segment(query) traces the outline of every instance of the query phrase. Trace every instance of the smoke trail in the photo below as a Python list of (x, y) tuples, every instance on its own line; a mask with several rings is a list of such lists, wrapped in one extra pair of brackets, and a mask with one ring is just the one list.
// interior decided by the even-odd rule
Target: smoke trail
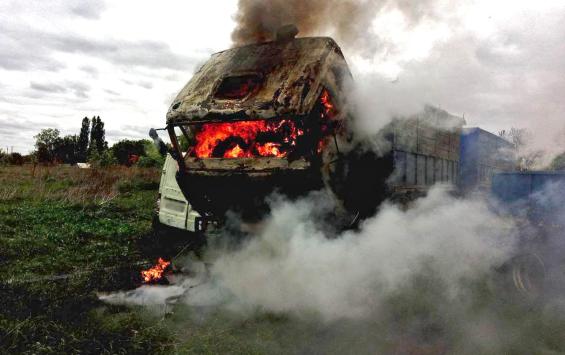
[(434, 16), (435, 11), (434, 0), (421, 1), (417, 4), (407, 1), (379, 0), (375, 1), (363, 0), (317, 0), (311, 1), (289, 0), (270, 0), (266, 1), (254, 0), (238, 0), (238, 10), (235, 16), (236, 27), (232, 33), (232, 39), (235, 45), (272, 40), (277, 29), (286, 24), (294, 24), (299, 28), (301, 35), (326, 35), (331, 34), (338, 42), (347, 43), (348, 47), (360, 50), (375, 49), (375, 37), (370, 30), (375, 16), (381, 11), (388, 9), (396, 9), (402, 12), (411, 23), (415, 24), (425, 17)]
[[(272, 39), (275, 32), (280, 26), (291, 23), (297, 25), (302, 34), (307, 35), (315, 34), (329, 26), (334, 27), (344, 37), (352, 38), (359, 33), (360, 29), (368, 26), (376, 11), (384, 5), (384, 1), (377, 1), (373, 2), (352, 0), (340, 1), (333, 0), (327, 1), (292, 1), (274, 0), (268, 1), (246, 0), (240, 0), (238, 4), (238, 11), (235, 17), (237, 25), (232, 34), (232, 39), (236, 45), (240, 44), (266, 41)], [(335, 18), (335, 14), (342, 14), (342, 17)]]
[(484, 202), (476, 200), (462, 200), (451, 197), (440, 188), (434, 188), (429, 196), (416, 202), (413, 208), (405, 211), (396, 206), (387, 205), (374, 217), (364, 222), (359, 231), (345, 233), (337, 237), (328, 235), (318, 214), (330, 205), (329, 199), (316, 194), (297, 202), (279, 201), (272, 206), (272, 215), (266, 220), (264, 230), (240, 250), (221, 256), (214, 264), (212, 274), (235, 298), (234, 306), (253, 309), (258, 307), (269, 311), (316, 314), (329, 321), (345, 318), (357, 319), (374, 315), (381, 305), (383, 299), (407, 285), (414, 276), (427, 269), (440, 280), (450, 297), (460, 296), (460, 281), (480, 277), (508, 259), (513, 249), (513, 232), (511, 224), (491, 213)]

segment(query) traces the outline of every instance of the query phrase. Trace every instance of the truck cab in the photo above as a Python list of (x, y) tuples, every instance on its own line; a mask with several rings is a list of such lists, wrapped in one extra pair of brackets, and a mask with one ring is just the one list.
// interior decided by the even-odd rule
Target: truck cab
[(175, 98), (167, 113), (167, 127), (177, 164), (176, 180), (179, 190), (175, 190), (176, 202), (181, 191), (185, 201), (205, 220), (221, 220), (228, 211), (234, 211), (247, 220), (259, 219), (267, 210), (264, 198), (275, 191), (290, 196), (298, 196), (331, 184), (340, 149), (347, 144), (346, 111), (339, 108), (343, 105), (342, 91), (344, 79), (352, 77), (341, 51), (331, 38), (316, 37), (312, 38), (284, 38), (271, 42), (254, 44), (230, 49), (214, 54), (191, 79)]

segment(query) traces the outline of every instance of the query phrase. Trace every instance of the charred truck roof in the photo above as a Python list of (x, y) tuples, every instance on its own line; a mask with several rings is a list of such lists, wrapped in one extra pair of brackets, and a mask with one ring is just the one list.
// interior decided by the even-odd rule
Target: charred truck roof
[(329, 90), (335, 90), (334, 83), (323, 82), (327, 79), (326, 74), (333, 71), (335, 75), (344, 75), (343, 70), (349, 72), (341, 51), (332, 38), (302, 38), (249, 45), (230, 49), (214, 54), (199, 70), (179, 93), (167, 113), (167, 123), (181, 123), (209, 119), (260, 118), (265, 119), (277, 117), (281, 115), (306, 115), (310, 113), (319, 97), (324, 86), (329, 86)]

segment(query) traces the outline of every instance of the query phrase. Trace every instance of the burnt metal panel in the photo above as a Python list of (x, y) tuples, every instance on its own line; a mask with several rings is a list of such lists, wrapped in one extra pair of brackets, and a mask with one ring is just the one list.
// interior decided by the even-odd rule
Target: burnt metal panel
[(262, 158), (257, 157), (251, 158), (240, 158), (236, 159), (226, 158), (211, 158), (203, 159), (192, 157), (185, 157), (185, 163), (189, 171), (195, 171), (193, 170), (214, 172), (221, 171), (225, 171), (233, 173), (242, 172), (275, 171), (273, 170), (304, 170), (311, 167), (311, 163), (303, 158), (292, 161), (287, 159), (275, 158)]
[[(220, 115), (225, 116), (241, 114), (250, 117), (271, 118), (283, 115), (306, 115), (312, 110), (322, 89), (324, 75), (331, 71), (331, 67), (339, 63), (339, 67), (350, 75), (340, 49), (331, 38), (315, 37), (311, 38), (299, 38), (291, 41), (260, 43), (230, 49), (214, 54), (191, 79), (176, 97), (167, 114), (167, 122), (171, 123), (202, 119), (208, 115)], [(224, 79), (231, 77), (240, 77), (246, 75), (261, 78), (259, 86), (250, 94), (238, 99), (223, 99), (214, 94)]]

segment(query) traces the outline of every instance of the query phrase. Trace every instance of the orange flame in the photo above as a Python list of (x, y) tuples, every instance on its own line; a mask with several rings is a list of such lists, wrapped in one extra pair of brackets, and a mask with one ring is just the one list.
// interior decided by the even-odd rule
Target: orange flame
[(330, 117), (331, 118), (336, 115), (335, 108), (331, 101), (329, 92), (327, 90), (323, 90), (320, 100), (324, 108), (324, 113), (325, 115)]
[[(288, 146), (293, 146), (297, 137), (304, 134), (303, 130), (297, 128), (294, 121), (286, 119), (273, 121), (259, 120), (240, 121), (225, 123), (211, 123), (203, 124), (202, 128), (196, 135), (196, 141), (195, 152), (197, 157), (202, 158), (220, 157), (224, 158), (265, 157), (273, 157), (284, 158), (288, 152), (282, 149), (283, 143)], [(218, 149), (219, 146), (224, 149)]]
[[(204, 123), (195, 134), (195, 140), (194, 155), (199, 158), (234, 158), (269, 157), (284, 158), (297, 144), (297, 139), (305, 134), (305, 130), (298, 127), (301, 125), (290, 119), (276, 119), (272, 120), (251, 120), (215, 123)], [(334, 118), (337, 111), (327, 90), (323, 90), (319, 100), (322, 106), (321, 119), (330, 118), (321, 123), (322, 135), (328, 135), (331, 129), (330, 120)], [(318, 143), (317, 152), (321, 152), (324, 146), (323, 139)]]
[(165, 270), (165, 269), (172, 263), (161, 258), (159, 258), (156, 265), (151, 268), (147, 270), (141, 271), (141, 275), (144, 283), (148, 283), (155, 282), (159, 281), (162, 277)]

